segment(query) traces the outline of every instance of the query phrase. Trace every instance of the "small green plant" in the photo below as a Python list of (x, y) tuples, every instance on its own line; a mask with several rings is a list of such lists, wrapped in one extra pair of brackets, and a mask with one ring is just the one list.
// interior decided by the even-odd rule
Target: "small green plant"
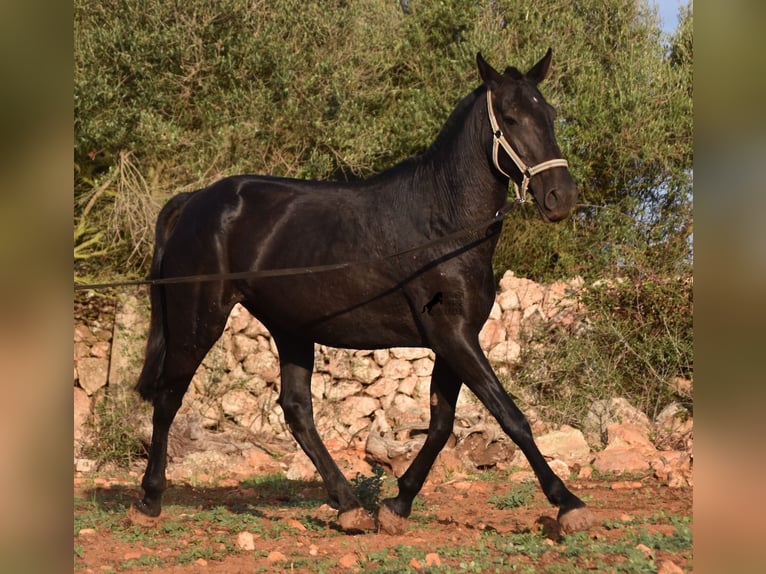
[(137, 459), (146, 456), (147, 452), (145, 447), (140, 438), (139, 427), (139, 420), (135, 413), (146, 407), (134, 393), (125, 393), (119, 398), (112, 397), (108, 393), (95, 402), (93, 413), (86, 423), (91, 439), (84, 449), (84, 455), (97, 461), (99, 466), (109, 463), (113, 463), (120, 467), (127, 468)]
[(380, 495), (385, 474), (382, 468), (377, 465), (373, 465), (373, 476), (365, 476), (358, 472), (356, 477), (351, 480), (351, 486), (362, 505), (368, 512), (375, 514), (379, 510), (380, 504)]
[(524, 481), (510, 489), (507, 493), (500, 495), (495, 494), (489, 498), (489, 502), (501, 510), (512, 509), (522, 507), (531, 504), (537, 491), (537, 484), (533, 481)]

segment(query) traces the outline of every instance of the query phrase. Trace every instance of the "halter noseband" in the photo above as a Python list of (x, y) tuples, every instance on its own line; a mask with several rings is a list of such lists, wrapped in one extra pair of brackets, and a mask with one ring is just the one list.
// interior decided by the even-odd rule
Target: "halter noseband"
[[(491, 92), (488, 88), (487, 93), (487, 106), (488, 114), (493, 134), (493, 145), (492, 156), (493, 162), (498, 171), (510, 179), (513, 183), (517, 199), (521, 203), (526, 202), (527, 189), (532, 177), (545, 170), (557, 167), (568, 167), (568, 162), (563, 158), (544, 161), (534, 166), (527, 166), (521, 158), (512, 147), (500, 129), (494, 113), (491, 98)], [(501, 146), (515, 164), (523, 176), (521, 190), (511, 176), (500, 166), (498, 158), (498, 151)]]

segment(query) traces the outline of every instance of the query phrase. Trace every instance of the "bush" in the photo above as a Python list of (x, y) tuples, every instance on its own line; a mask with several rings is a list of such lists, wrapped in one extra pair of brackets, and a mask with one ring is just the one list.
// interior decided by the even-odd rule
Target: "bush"
[(580, 427), (593, 401), (622, 396), (653, 419), (670, 402), (678, 401), (692, 411), (691, 397), (679, 394), (674, 381), (676, 377), (693, 378), (693, 283), (690, 275), (666, 278), (655, 277), (635, 279), (602, 280), (584, 290), (582, 297), (586, 319), (585, 327), (574, 333), (566, 331), (529, 333), (522, 346), (522, 359), (514, 377), (517, 385), (532, 393), (534, 403), (539, 404), (544, 420)]
[[(641, 0), (616, 0), (554, 5), (527, 0), (520, 2), (409, 1), (329, 2), (226, 0), (192, 0), (186, 3), (105, 1), (97, 4), (75, 1), (75, 227), (76, 270), (79, 274), (146, 275), (151, 233), (133, 228), (106, 233), (107, 225), (119, 225), (126, 205), (138, 200), (142, 225), (149, 226), (158, 207), (172, 193), (202, 186), (231, 173), (266, 173), (307, 178), (354, 178), (370, 175), (428, 147), (456, 102), (478, 83), (474, 59), (480, 50), (496, 65), (530, 66), (551, 46), (554, 50), (554, 67), (543, 91), (558, 110), (558, 137), (588, 205), (608, 205), (632, 198), (651, 211), (668, 199), (656, 189), (690, 188), (691, 147), (691, 11), (669, 48), (662, 40), (654, 13)], [(501, 243), (496, 267), (537, 272), (567, 274), (576, 258), (577, 220), (549, 229), (516, 215)], [(121, 169), (128, 157), (133, 171)], [(149, 194), (135, 194), (136, 183)]]

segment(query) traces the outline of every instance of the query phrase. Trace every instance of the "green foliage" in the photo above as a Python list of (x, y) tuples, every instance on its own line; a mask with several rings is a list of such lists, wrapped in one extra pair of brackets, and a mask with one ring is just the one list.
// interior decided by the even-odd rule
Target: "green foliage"
[[(428, 147), (454, 104), (478, 82), (473, 58), (478, 50), (499, 67), (510, 64), (525, 68), (537, 60), (549, 45), (554, 49), (554, 65), (544, 93), (559, 108), (558, 137), (587, 205), (607, 205), (633, 198), (632, 217), (648, 212), (688, 236), (690, 213), (675, 210), (690, 203), (691, 137), (691, 11), (685, 11), (676, 37), (662, 38), (654, 11), (642, 0), (542, 3), (531, 0), (482, 2), (412, 0), (405, 5), (387, 0), (322, 2), (243, 0), (173, 2), (109, 0), (97, 3), (75, 0), (75, 248), (78, 274), (145, 274), (148, 260), (150, 229), (156, 206), (174, 192), (202, 186), (225, 174), (248, 172), (311, 178), (354, 178), (372, 174)], [(584, 212), (563, 225), (544, 227), (530, 215), (510, 221), (497, 258), (497, 269), (512, 268), (535, 279), (574, 274), (578, 266), (599, 271), (581, 246), (592, 214)], [(143, 203), (129, 231), (121, 228), (119, 201)], [(85, 209), (90, 197), (110, 181), (94, 208)], [(128, 153), (133, 173), (118, 168)]]
[(380, 496), (383, 485), (385, 474), (384, 470), (378, 465), (373, 465), (373, 476), (365, 476), (359, 473), (351, 481), (352, 488), (356, 496), (361, 503), (363, 508), (372, 514), (376, 514), (380, 507)]
[(146, 455), (146, 449), (139, 437), (138, 420), (137, 413), (148, 406), (133, 393), (123, 393), (120, 398), (110, 397), (102, 397), (94, 403), (93, 413), (86, 423), (90, 436), (84, 452), (85, 456), (96, 461), (99, 466), (108, 463), (127, 468), (137, 459)]
[(678, 395), (673, 382), (676, 377), (692, 378), (693, 374), (693, 284), (689, 276), (662, 277), (650, 276), (638, 279), (624, 278), (597, 283), (585, 291), (582, 300), (586, 309), (587, 323), (576, 334), (563, 330), (553, 333), (530, 333), (522, 346), (522, 362), (514, 377), (518, 384), (533, 393), (535, 402), (543, 406), (545, 420), (580, 426), (593, 400), (624, 397), (652, 418), (670, 402), (677, 401), (692, 409), (690, 397)]

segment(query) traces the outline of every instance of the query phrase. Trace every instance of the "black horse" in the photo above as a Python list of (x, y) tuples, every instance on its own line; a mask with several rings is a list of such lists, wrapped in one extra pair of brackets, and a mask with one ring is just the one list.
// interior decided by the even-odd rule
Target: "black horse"
[[(484, 82), (457, 105), (433, 144), (425, 152), (367, 180), (352, 183), (305, 181), (284, 178), (244, 175), (225, 178), (204, 189), (175, 196), (163, 208), (157, 220), (152, 278), (213, 275), (202, 281), (155, 284), (151, 287), (151, 323), (144, 366), (136, 387), (143, 398), (153, 403), (153, 433), (147, 468), (142, 483), (144, 498), (135, 505), (144, 515), (159, 516), (164, 488), (168, 431), (196, 369), (221, 334), (232, 307), (239, 302), (266, 326), (278, 346), (281, 376), (279, 401), (292, 434), (319, 471), (332, 502), (339, 510), (339, 525), (348, 530), (376, 528), (375, 520), (366, 514), (315, 429), (310, 388), (315, 343), (344, 348), (428, 347), (436, 353), (430, 389), (430, 424), (426, 441), (407, 471), (398, 479), (399, 495), (383, 502), (376, 522), (385, 532), (403, 532), (414, 499), (452, 430), (457, 398), (463, 382), (478, 397), (528, 459), (548, 500), (559, 508), (558, 519), (564, 532), (587, 528), (594, 521), (590, 512), (551, 470), (535, 444), (527, 420), (502, 387), (480, 347), (478, 337), (496, 296), (491, 261), (502, 223), (510, 178), (522, 200), (529, 188), (542, 218), (552, 222), (567, 217), (579, 194), (554, 137), (554, 111), (536, 88), (549, 72), (551, 50), (525, 74), (510, 66), (501, 75), (477, 53), (478, 72)], [(283, 274), (264, 271), (292, 270)]]

